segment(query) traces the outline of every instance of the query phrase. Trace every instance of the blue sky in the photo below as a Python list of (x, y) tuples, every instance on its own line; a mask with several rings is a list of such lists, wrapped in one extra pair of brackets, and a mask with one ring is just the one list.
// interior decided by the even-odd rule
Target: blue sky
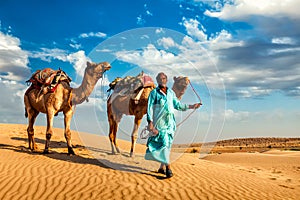
[[(258, 1), (244, 0), (202, 1), (198, 0), (182, 1), (178, 0), (100, 1), (22, 1), (13, 0), (9, 1), (0, 1), (0, 88), (2, 94), (0, 100), (0, 123), (25, 123), (23, 97), (26, 87), (25, 82), (35, 70), (48, 67), (55, 69), (62, 68), (73, 78), (72, 86), (77, 87), (80, 83), (87, 60), (111, 62), (112, 68), (106, 75), (102, 85), (98, 84), (88, 103), (77, 106), (71, 128), (82, 131), (106, 135), (108, 131), (105, 104), (107, 94), (102, 92), (108, 83), (118, 76), (135, 75), (142, 70), (154, 77), (158, 71), (164, 71), (168, 74), (170, 87), (173, 83), (172, 77), (176, 75), (189, 76), (195, 88), (200, 95), (204, 105), (178, 129), (175, 142), (181, 143), (221, 139), (247, 137), (299, 137), (300, 100), (300, 29), (299, 25), (300, 15), (297, 9), (300, 5), (299, 0), (264, 0)], [(132, 118), (124, 117), (118, 137), (129, 140)], [(194, 103), (199, 100), (189, 87), (182, 101), (186, 103)], [(54, 126), (63, 127), (62, 114), (55, 119)], [(36, 125), (45, 125), (45, 115), (40, 115)], [(187, 113), (177, 113), (178, 121), (183, 120)]]

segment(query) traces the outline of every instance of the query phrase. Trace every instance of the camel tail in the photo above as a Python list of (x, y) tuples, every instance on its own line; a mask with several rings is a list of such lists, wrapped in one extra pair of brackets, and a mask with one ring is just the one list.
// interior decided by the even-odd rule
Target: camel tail
[(25, 118), (28, 118), (28, 114), (26, 108), (25, 109)]

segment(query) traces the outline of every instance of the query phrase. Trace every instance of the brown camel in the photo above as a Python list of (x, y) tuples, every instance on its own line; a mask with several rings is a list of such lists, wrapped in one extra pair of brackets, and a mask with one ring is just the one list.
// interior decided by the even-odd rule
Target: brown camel
[[(116, 135), (118, 130), (118, 126), (123, 114), (128, 115), (135, 115), (134, 121), (134, 125), (133, 130), (131, 136), (131, 145), (130, 156), (132, 157), (134, 153), (135, 146), (139, 127), (143, 117), (147, 112), (148, 97), (150, 93), (155, 87), (153, 86), (143, 88), (142, 93), (138, 102), (129, 95), (125, 96), (121, 95), (114, 91), (111, 95), (107, 101), (107, 112), (109, 124), (109, 137), (111, 144), (112, 154), (115, 154), (115, 150), (120, 153), (117, 143), (116, 139)], [(189, 83), (189, 78), (180, 76), (178, 77), (174, 77), (174, 83), (172, 88), (176, 95), (178, 99), (181, 99)]]
[(68, 148), (68, 154), (74, 154), (71, 142), (71, 136), (70, 125), (72, 116), (74, 111), (72, 105), (80, 104), (86, 100), (93, 90), (97, 82), (103, 75), (103, 73), (111, 68), (110, 64), (108, 62), (98, 63), (93, 63), (87, 62), (87, 66), (85, 70), (84, 77), (81, 84), (78, 88), (71, 88), (67, 79), (63, 76), (61, 76), (58, 84), (55, 91), (50, 92), (46, 93), (42, 91), (42, 89), (33, 84), (29, 87), (24, 96), (25, 112), (25, 116), (28, 117), (28, 127), (27, 129), (29, 145), (29, 149), (36, 150), (37, 148), (34, 138), (34, 130), (33, 126), (37, 116), (40, 112), (47, 114), (47, 122), (46, 139), (44, 153), (49, 153), (49, 146), (51, 137), (53, 133), (52, 126), (53, 128), (53, 119), (59, 112), (63, 112), (64, 116), (64, 122), (65, 128), (64, 135), (66, 139)]

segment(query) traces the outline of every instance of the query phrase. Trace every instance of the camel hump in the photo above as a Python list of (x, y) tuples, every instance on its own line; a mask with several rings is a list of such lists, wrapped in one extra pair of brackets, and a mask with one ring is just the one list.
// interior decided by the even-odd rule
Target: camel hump
[(109, 85), (110, 89), (109, 87), (108, 91), (114, 90), (114, 92), (116, 92), (124, 94), (131, 94), (135, 93), (141, 89), (141, 88), (153, 86), (155, 85), (152, 78), (148, 75), (143, 72), (142, 72), (136, 76), (127, 76), (123, 78), (118, 77), (112, 81)]

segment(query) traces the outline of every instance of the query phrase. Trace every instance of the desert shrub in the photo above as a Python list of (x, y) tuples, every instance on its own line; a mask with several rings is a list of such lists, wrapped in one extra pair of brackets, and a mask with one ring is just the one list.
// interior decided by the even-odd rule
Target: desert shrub
[(199, 151), (195, 148), (194, 147), (191, 151), (191, 153), (197, 153)]

